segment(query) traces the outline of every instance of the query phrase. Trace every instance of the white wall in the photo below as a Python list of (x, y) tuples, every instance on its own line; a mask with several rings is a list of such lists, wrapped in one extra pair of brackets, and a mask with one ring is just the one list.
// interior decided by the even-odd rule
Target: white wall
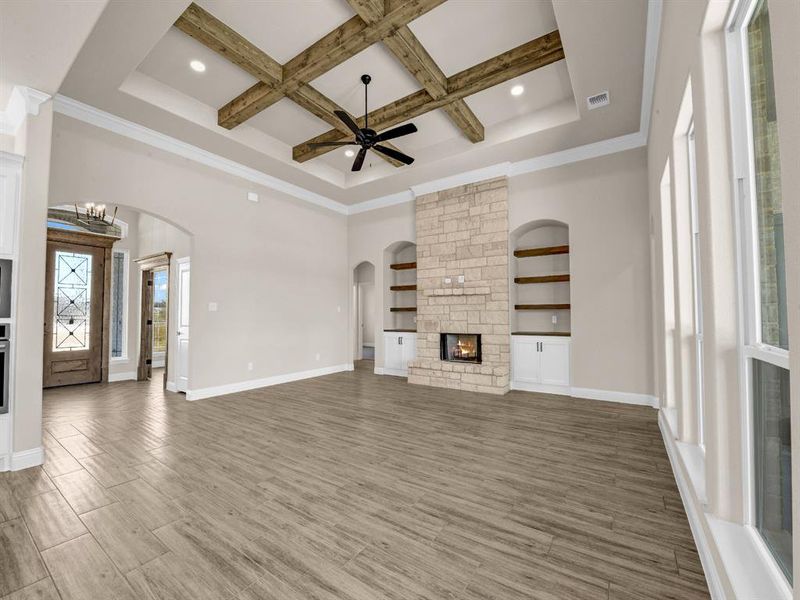
[[(62, 203), (97, 201), (128, 207), (156, 216), (192, 234), (190, 390), (197, 390), (313, 369), (348, 364), (348, 293), (347, 226), (345, 217), (227, 175), (58, 114), (54, 125), (53, 158), (50, 190)], [(247, 200), (247, 191), (258, 191), (262, 201), (253, 204)], [(209, 312), (208, 304), (217, 302), (218, 312)], [(253, 371), (248, 371), (247, 362), (253, 362)]]
[(46, 102), (40, 106), (38, 116), (28, 115), (15, 136), (15, 153), (24, 155), (21, 202), (21, 216), (18, 242), (19, 260), (15, 267), (17, 271), (17, 296), (15, 354), (15, 380), (13, 426), (13, 453), (39, 449), (42, 441), (43, 314), (45, 298), (44, 287), (48, 185), (51, 163), (51, 139), (53, 120), (52, 102)]

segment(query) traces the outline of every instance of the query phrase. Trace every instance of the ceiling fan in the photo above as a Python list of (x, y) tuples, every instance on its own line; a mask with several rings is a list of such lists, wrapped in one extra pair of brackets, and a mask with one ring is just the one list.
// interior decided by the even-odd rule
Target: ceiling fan
[(371, 149), (397, 160), (407, 165), (413, 163), (414, 159), (399, 151), (380, 144), (383, 142), (417, 132), (417, 127), (411, 122), (378, 134), (375, 130), (369, 128), (367, 104), (368, 92), (368, 86), (371, 81), (371, 75), (365, 74), (361, 76), (361, 80), (365, 87), (365, 126), (360, 129), (348, 113), (342, 110), (337, 110), (333, 113), (355, 134), (355, 140), (350, 142), (330, 142), (310, 143), (311, 147), (361, 145), (352, 167), (351, 171), (360, 171), (368, 150)]

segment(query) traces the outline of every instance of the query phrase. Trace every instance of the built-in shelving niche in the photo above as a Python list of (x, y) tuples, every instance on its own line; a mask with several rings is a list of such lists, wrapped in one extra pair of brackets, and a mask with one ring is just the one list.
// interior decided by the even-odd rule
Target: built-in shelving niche
[[(511, 319), (511, 330), (513, 334), (537, 335), (570, 335), (571, 327), (570, 312), (571, 304), (570, 283), (571, 279), (570, 264), (569, 230), (567, 225), (558, 221), (543, 220), (526, 224), (511, 234), (510, 284), (512, 312)], [(554, 325), (553, 316), (557, 321)]]
[(416, 245), (411, 242), (398, 242), (389, 246), (384, 253), (384, 280), (386, 287), (383, 295), (384, 299), (384, 330), (411, 332), (416, 331), (416, 302), (417, 294)]

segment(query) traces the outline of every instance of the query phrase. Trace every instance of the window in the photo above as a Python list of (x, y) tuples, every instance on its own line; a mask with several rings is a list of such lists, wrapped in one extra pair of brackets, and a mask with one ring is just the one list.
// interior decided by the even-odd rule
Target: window
[(687, 146), (690, 204), (692, 265), (695, 349), (695, 396), (697, 416), (697, 438), (699, 447), (704, 448), (704, 414), (703, 391), (703, 317), (701, 288), (702, 282), (700, 263), (700, 240), (699, 211), (697, 193), (697, 179), (695, 137), (694, 123), (692, 120), (687, 135)]
[(154, 270), (153, 277), (153, 283), (154, 287), (153, 298), (153, 354), (162, 354), (166, 351), (167, 337), (167, 308), (168, 286), (168, 272), (166, 268)]
[(65, 251), (56, 251), (54, 275), (55, 279), (53, 308), (54, 312), (53, 351), (58, 352), (90, 350), (90, 326), (92, 279), (92, 255)]
[(741, 210), (739, 233), (741, 240), (741, 275), (743, 303), (742, 367), (747, 395), (747, 418), (751, 433), (747, 465), (748, 482), (752, 487), (747, 499), (749, 519), (788, 581), (792, 583), (792, 514), (789, 382), (790, 378), (784, 255), (783, 224), (777, 114), (775, 104), (768, 1), (764, 0), (743, 2), (742, 9), (733, 18), (728, 35), (737, 202)]
[(123, 360), (127, 357), (127, 325), (127, 282), (128, 274), (127, 251), (114, 250), (112, 257), (111, 312), (110, 325), (111, 334), (110, 336), (111, 358)]

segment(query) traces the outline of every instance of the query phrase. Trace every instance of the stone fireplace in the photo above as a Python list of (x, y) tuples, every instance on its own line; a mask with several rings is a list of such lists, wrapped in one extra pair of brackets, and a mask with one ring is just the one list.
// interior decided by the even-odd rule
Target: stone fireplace
[(420, 196), (416, 202), (417, 271), (417, 356), (409, 365), (409, 383), (497, 394), (508, 392), (510, 367), (508, 214), (507, 181), (504, 177)]

